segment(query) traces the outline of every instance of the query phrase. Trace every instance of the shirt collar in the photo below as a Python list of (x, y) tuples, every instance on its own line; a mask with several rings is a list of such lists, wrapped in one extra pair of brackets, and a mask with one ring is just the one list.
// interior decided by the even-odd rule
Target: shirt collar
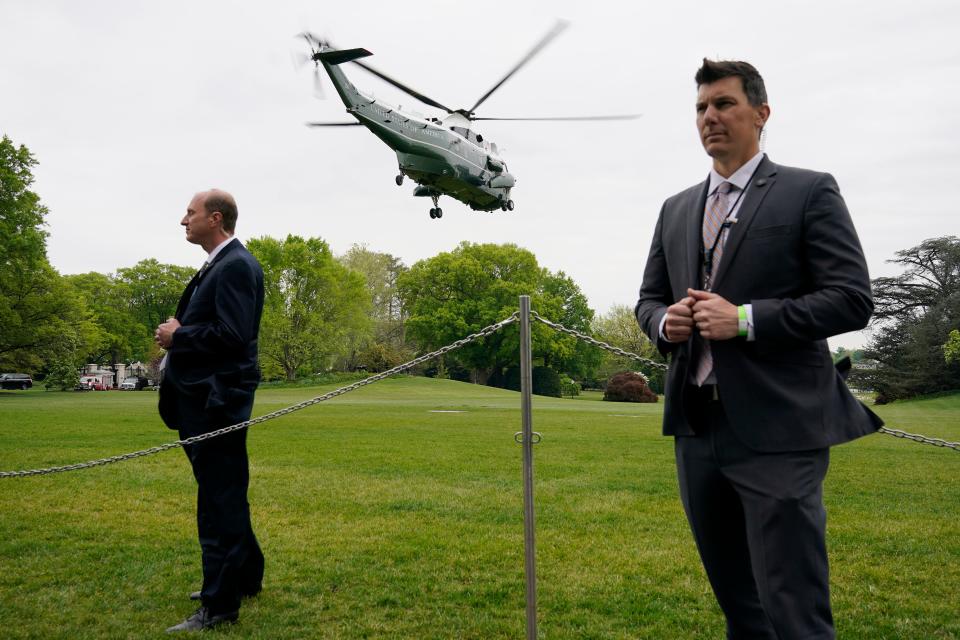
[(729, 182), (741, 190), (745, 189), (757, 167), (764, 156), (764, 152), (760, 151), (736, 171), (728, 178), (724, 178), (712, 168), (710, 171), (708, 195), (712, 195), (719, 185), (723, 182)]
[(233, 235), (215, 247), (209, 254), (205, 261), (207, 263), (212, 263), (216, 257), (222, 250), (224, 247), (235, 239)]

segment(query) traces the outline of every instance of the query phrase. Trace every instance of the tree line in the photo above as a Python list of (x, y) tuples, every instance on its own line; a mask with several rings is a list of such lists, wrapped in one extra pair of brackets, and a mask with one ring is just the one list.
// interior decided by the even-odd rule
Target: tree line
[[(265, 273), (265, 303), (260, 334), (260, 364), (264, 379), (291, 381), (331, 371), (382, 371), (459, 339), (507, 317), (516, 310), (519, 294), (531, 294), (532, 307), (546, 318), (656, 361), (663, 361), (626, 305), (616, 305), (598, 316), (574, 280), (562, 271), (553, 272), (539, 265), (533, 253), (514, 244), (463, 244), (407, 267), (398, 257), (357, 245), (337, 257), (323, 239), (290, 235), (282, 239), (267, 236), (246, 241), (246, 246), (259, 259)], [(86, 363), (153, 362), (161, 356), (152, 339), (154, 328), (172, 313), (195, 268), (161, 263), (151, 257), (111, 273), (60, 274), (47, 262), (45, 220), (48, 210), (31, 189), (35, 160), (25, 146), (15, 146), (5, 135), (0, 142), (0, 369), (66, 380)], [(960, 238), (945, 235), (898, 252), (892, 262), (904, 267), (900, 276), (874, 278), (874, 334), (866, 348), (852, 353), (855, 364), (850, 381), (859, 389), (876, 391), (878, 403), (960, 388)], [(599, 388), (616, 372), (640, 369), (635, 361), (614, 356), (535, 322), (531, 329), (537, 380), (551, 390), (574, 392), (581, 386)], [(448, 354), (419, 373), (511, 388), (518, 386), (518, 327), (514, 325)], [(662, 371), (647, 371), (651, 389), (662, 393)]]
[(923, 395), (960, 389), (960, 266), (960, 237), (945, 236), (926, 240), (916, 246), (896, 252), (896, 257), (888, 261), (903, 267), (902, 273), (898, 276), (877, 278), (872, 281), (875, 305), (872, 323), (875, 333), (864, 351), (864, 362), (852, 372), (851, 380), (858, 387), (876, 391), (876, 402), (881, 403)]
[[(408, 267), (397, 257), (358, 245), (337, 257), (323, 239), (290, 235), (282, 239), (265, 236), (244, 243), (264, 267), (265, 300), (259, 340), (261, 372), (265, 380), (293, 380), (331, 371), (382, 371), (463, 337), (514, 313), (520, 294), (530, 294), (536, 311), (569, 327), (654, 357), (656, 352), (639, 330), (628, 307), (616, 307), (598, 318), (577, 284), (562, 271), (552, 272), (540, 266), (533, 253), (514, 244), (476, 244), (468, 242)], [(35, 161), (27, 149), (3, 137), (0, 148), (0, 370), (24, 371), (69, 385), (80, 366), (90, 363), (155, 362), (162, 356), (152, 339), (154, 328), (172, 314), (195, 268), (161, 263), (152, 257), (110, 273), (59, 274), (47, 261), (45, 219), (48, 212), (31, 188)], [(534, 356), (541, 374), (571, 388), (635, 365), (612, 358), (575, 339), (536, 324), (533, 332)], [(519, 337), (515, 325), (448, 355), (421, 373), (508, 387), (516, 377)]]

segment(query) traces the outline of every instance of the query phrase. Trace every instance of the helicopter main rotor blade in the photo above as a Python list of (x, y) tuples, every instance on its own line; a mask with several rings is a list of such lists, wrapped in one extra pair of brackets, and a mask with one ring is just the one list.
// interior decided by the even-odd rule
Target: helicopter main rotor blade
[(569, 23), (560, 19), (551, 29), (512, 69), (497, 83), (480, 98), (467, 112), (472, 113), (487, 99), (496, 91), (513, 75), (534, 57), (541, 50), (563, 31), (566, 29)]
[(352, 62), (369, 72), (425, 104), (445, 111), (453, 114), (453, 110), (421, 93), (405, 85), (385, 74), (366, 64), (353, 59)]
[[(352, 62), (369, 72), (425, 104), (445, 111), (453, 114), (453, 110), (425, 95), (407, 86), (382, 72), (364, 63), (357, 61), (355, 58)], [(320, 49), (335, 49), (336, 47), (328, 40), (319, 37), (307, 31), (305, 31), (299, 35), (305, 39), (310, 46), (311, 50), (314, 54), (318, 53)], [(311, 60), (316, 60), (312, 56)]]
[(587, 116), (568, 116), (546, 117), (525, 117), (511, 118), (489, 117), (482, 117), (470, 118), (474, 121), (603, 121), (626, 120), (632, 120), (641, 117), (641, 114), (627, 114), (623, 115), (609, 115)]
[(312, 49), (319, 49), (325, 47), (333, 47), (330, 43), (324, 39), (319, 37), (309, 31), (305, 31), (298, 35), (304, 38)]
[(306, 123), (307, 126), (312, 127), (335, 127), (358, 126), (362, 126), (360, 122), (357, 122), (310, 122)]

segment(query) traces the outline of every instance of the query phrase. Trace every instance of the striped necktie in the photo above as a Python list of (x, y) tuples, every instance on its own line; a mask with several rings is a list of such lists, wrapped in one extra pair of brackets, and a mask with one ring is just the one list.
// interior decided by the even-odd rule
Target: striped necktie
[(709, 273), (704, 272), (704, 288), (709, 290), (722, 256), (725, 237), (721, 237), (718, 242), (718, 237), (724, 230), (723, 226), (729, 212), (729, 195), (734, 185), (728, 182), (722, 182), (717, 188), (707, 204), (703, 218), (702, 229), (702, 239), (704, 255), (710, 259), (710, 268)]
[[(702, 226), (702, 240), (705, 259), (704, 266), (709, 258), (710, 263), (709, 272), (704, 268), (703, 279), (704, 289), (710, 290), (714, 278), (722, 256), (725, 233), (724, 222), (729, 213), (729, 195), (733, 185), (728, 182), (722, 182), (708, 200), (705, 209)], [(702, 386), (713, 369), (713, 360), (709, 340), (703, 339), (702, 344), (702, 349), (695, 373), (695, 379), (697, 386)]]

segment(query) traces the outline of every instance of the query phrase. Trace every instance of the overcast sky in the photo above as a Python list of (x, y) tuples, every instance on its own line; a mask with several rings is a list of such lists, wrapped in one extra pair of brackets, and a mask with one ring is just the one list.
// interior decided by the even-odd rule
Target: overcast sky
[[(605, 0), (538, 2), (274, 2), (270, 3), (2, 0), (0, 16), (0, 132), (29, 147), (38, 161), (34, 188), (50, 209), (48, 258), (61, 273), (112, 272), (151, 256), (163, 262), (200, 266), (203, 251), (185, 242), (179, 221), (193, 193), (214, 186), (234, 192), (240, 208), (238, 237), (319, 236), (339, 255), (356, 243), (396, 255), (407, 264), (455, 248), (460, 241), (515, 243), (534, 252), (542, 266), (573, 276), (599, 314), (616, 304), (633, 305), (659, 207), (666, 197), (705, 178), (709, 166), (694, 129), (694, 74), (702, 57), (748, 59), (764, 75), (772, 110), (765, 150), (775, 162), (832, 172), (856, 222), (873, 277), (899, 272), (885, 260), (926, 238), (960, 232), (955, 203), (960, 154), (956, 112), (960, 89), (960, 5), (954, 2), (723, 2), (630, 3)], [(368, 63), (447, 105), (468, 108), (561, 17), (571, 27), (481, 106), (480, 116), (566, 115), (640, 112), (641, 120), (609, 123), (478, 123), (485, 138), (497, 142), (517, 181), (514, 212), (476, 212), (449, 198), (442, 199), (443, 220), (429, 219), (430, 199), (411, 197), (412, 183), (395, 186), (396, 155), (364, 128), (308, 130), (305, 121), (348, 118), (328, 81), (326, 101), (314, 99), (310, 68), (294, 69), (290, 54), (306, 46), (292, 36), (307, 28), (345, 47), (364, 47), (375, 53)], [(344, 68), (357, 87), (395, 105), (439, 115), (351, 64)], [(832, 346), (860, 346), (866, 337), (859, 332), (831, 340)]]

